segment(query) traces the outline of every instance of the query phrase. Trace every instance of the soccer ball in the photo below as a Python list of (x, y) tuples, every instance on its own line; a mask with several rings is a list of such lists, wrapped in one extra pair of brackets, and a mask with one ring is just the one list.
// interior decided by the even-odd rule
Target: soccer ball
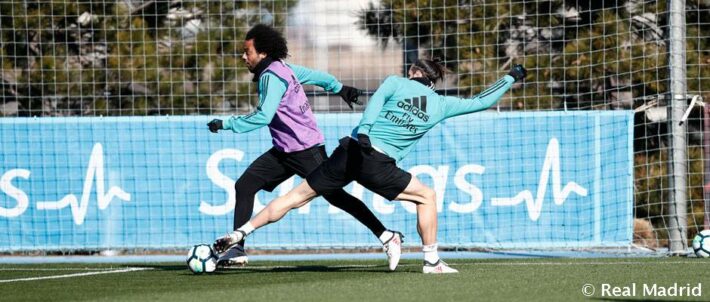
[(702, 258), (706, 258), (710, 257), (710, 230), (703, 230), (697, 234), (694, 238), (692, 242), (693, 251), (697, 256)]
[(216, 254), (213, 250), (211, 246), (204, 244), (200, 244), (194, 246), (189, 250), (186, 261), (188, 267), (190, 271), (196, 274), (215, 272), (218, 260)]

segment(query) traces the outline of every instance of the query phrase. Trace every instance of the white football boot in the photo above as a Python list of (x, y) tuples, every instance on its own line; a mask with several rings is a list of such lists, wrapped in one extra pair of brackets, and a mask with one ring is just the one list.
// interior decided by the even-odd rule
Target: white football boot
[(435, 263), (429, 263), (428, 261), (424, 260), (423, 272), (425, 274), (439, 274), (454, 273), (458, 273), (458, 270), (455, 269), (448, 266), (449, 265), (442, 260), (440, 259)]
[(388, 259), (389, 269), (390, 271), (394, 271), (398, 265), (400, 260), (402, 251), (401, 252), (404, 235), (397, 231), (391, 231), (393, 234), (392, 238), (383, 243), (383, 249), (386, 253)]
[(235, 230), (235, 231), (228, 233), (224, 236), (217, 239), (213, 244), (213, 248), (217, 253), (222, 254), (231, 248), (236, 245), (246, 237), (246, 233), (240, 230)]
[(237, 244), (232, 247), (219, 257), (219, 265), (227, 267), (232, 266), (245, 266), (248, 262), (248, 257), (245, 251), (243, 245)]

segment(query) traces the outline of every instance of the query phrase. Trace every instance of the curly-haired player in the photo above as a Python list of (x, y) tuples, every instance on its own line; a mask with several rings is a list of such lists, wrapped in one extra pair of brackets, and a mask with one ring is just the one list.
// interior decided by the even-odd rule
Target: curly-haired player
[[(242, 58), (250, 71), (254, 74), (253, 82), (258, 82), (259, 103), (255, 111), (246, 115), (229, 117), (225, 120), (215, 119), (208, 123), (209, 130), (215, 133), (221, 129), (231, 130), (236, 133), (244, 133), (268, 126), (272, 137), (273, 147), (255, 160), (235, 183), (236, 201), (233, 226), (234, 230), (248, 221), (253, 213), (254, 195), (261, 190), (272, 191), (275, 187), (295, 174), (304, 178), (327, 159), (323, 134), (317, 126), (315, 118), (301, 85), (305, 84), (316, 85), (328, 91), (339, 94), (350, 107), (357, 102), (359, 91), (353, 87), (345, 86), (330, 74), (283, 62), (288, 55), (287, 42), (280, 32), (266, 25), (259, 24), (250, 29), (246, 35)], [(362, 201), (348, 194), (343, 189), (337, 189), (322, 195), (330, 203), (355, 217), (366, 226), (379, 238), (388, 257), (391, 269), (395, 268), (400, 259), (402, 238), (401, 233), (387, 230)], [(249, 261), (244, 250), (244, 240), (240, 240), (220, 256), (221, 263), (244, 265)]]

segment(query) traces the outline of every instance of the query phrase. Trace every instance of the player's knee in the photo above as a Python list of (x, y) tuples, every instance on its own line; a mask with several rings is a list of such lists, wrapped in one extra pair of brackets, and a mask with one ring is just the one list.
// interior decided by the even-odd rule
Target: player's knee
[(430, 188), (426, 187), (424, 187), (421, 193), (422, 203), (425, 204), (435, 204), (436, 198), (436, 194), (434, 190)]
[(297, 186), (293, 191), (300, 195), (302, 197), (308, 198), (316, 195), (316, 193), (312, 187), (309, 186), (307, 182), (303, 182)]
[(240, 196), (247, 196), (254, 195), (258, 192), (259, 188), (252, 182), (243, 178), (240, 178), (240, 179), (236, 181), (234, 185), (235, 193), (237, 197), (238, 201)]
[(244, 194), (246, 189), (244, 182), (240, 179), (235, 182), (234, 187), (236, 195), (239, 196)]
[(289, 200), (289, 204), (293, 205), (295, 208), (299, 204), (308, 199), (307, 192), (305, 192), (301, 190), (293, 190), (288, 194), (284, 196)]
[(348, 205), (349, 204), (355, 202), (359, 202), (357, 201), (353, 201), (353, 197), (342, 190), (337, 190), (337, 191), (330, 193), (323, 194), (322, 197), (329, 203), (337, 207), (341, 208)]
[(297, 208), (302, 206), (306, 204), (311, 200), (317, 195), (314, 190), (312, 190), (309, 186), (301, 184), (297, 187), (285, 195), (283, 197), (288, 201), (286, 202), (290, 208)]

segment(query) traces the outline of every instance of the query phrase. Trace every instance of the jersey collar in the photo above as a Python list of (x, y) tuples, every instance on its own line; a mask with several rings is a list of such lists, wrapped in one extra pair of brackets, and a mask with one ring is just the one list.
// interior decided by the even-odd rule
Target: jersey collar
[(254, 76), (252, 80), (254, 82), (258, 82), (262, 73), (263, 73), (274, 60), (273, 59), (269, 57), (265, 57), (256, 65), (253, 71)]
[(411, 78), (411, 80), (416, 81), (431, 89), (434, 89), (434, 83), (429, 80), (429, 79), (422, 77), (414, 77), (416, 78)]

